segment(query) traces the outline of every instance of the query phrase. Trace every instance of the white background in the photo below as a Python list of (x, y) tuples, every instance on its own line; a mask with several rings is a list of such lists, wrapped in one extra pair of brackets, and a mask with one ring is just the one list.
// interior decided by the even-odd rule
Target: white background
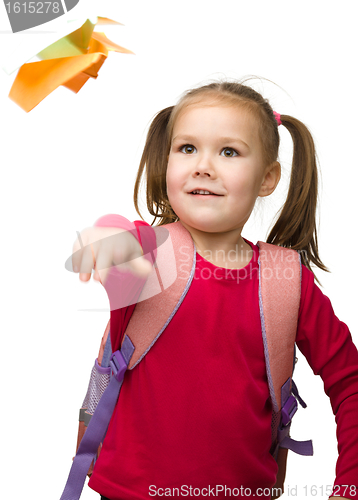
[[(28, 114), (7, 98), (14, 77), (0, 71), (1, 213), (2, 310), (1, 316), (2, 398), (1, 430), (3, 455), (1, 498), (58, 499), (65, 483), (76, 443), (78, 409), (82, 402), (99, 341), (109, 318), (109, 312), (85, 312), (80, 309), (108, 309), (107, 296), (101, 285), (94, 282), (84, 284), (63, 268), (78, 231), (93, 224), (100, 215), (117, 212), (132, 220), (139, 219), (132, 202), (133, 186), (147, 129), (153, 115), (163, 108), (174, 104), (184, 90), (218, 77), (240, 78), (252, 74), (272, 80), (253, 82), (279, 113), (293, 115), (308, 125), (315, 139), (320, 165), (319, 247), (321, 257), (332, 273), (317, 272), (323, 291), (331, 299), (336, 315), (349, 326), (354, 340), (358, 345), (357, 296), (356, 286), (358, 275), (355, 254), (357, 250), (357, 138), (356, 59), (357, 39), (355, 2), (258, 0), (251, 2), (232, 0), (130, 1), (102, 0), (97, 13), (117, 20), (126, 26), (96, 28), (115, 42), (133, 51), (136, 55), (110, 53), (96, 80), (90, 80), (77, 95), (60, 87)], [(337, 456), (334, 418), (321, 379), (313, 375), (304, 358), (300, 354), (295, 378), (308, 409), (299, 409), (291, 434), (297, 439), (314, 439), (315, 456), (306, 458), (290, 453), (285, 498), (293, 496), (292, 487), (298, 485), (297, 498), (305, 498), (304, 485), (326, 486), (333, 483)], [(265, 239), (275, 213), (281, 206), (290, 169), (291, 143), (288, 132), (280, 126), (283, 178), (279, 188), (249, 222), (242, 235), (254, 242)], [(141, 203), (143, 218), (151, 224), (152, 218), (145, 209), (145, 194), (142, 190)], [(84, 500), (97, 499), (98, 495), (86, 487), (82, 496)], [(9, 44), (9, 35), (0, 34), (0, 41)]]

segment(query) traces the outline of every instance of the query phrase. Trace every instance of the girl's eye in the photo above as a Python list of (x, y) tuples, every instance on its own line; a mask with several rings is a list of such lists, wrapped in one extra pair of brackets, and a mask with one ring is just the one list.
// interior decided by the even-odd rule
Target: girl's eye
[(231, 157), (238, 156), (238, 152), (231, 148), (224, 148), (221, 154), (226, 157)]
[(190, 145), (185, 145), (180, 148), (180, 151), (186, 154), (192, 155), (196, 150), (196, 148), (194, 146)]

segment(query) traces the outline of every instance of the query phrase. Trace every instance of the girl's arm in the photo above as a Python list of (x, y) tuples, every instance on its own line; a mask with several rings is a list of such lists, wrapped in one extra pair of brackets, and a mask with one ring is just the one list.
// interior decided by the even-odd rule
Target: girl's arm
[[(315, 283), (313, 273), (302, 265), (302, 291), (296, 342), (299, 349), (304, 354), (314, 373), (320, 375), (323, 380), (325, 393), (329, 396), (337, 426), (337, 433), (339, 457), (337, 461), (335, 487), (334, 492), (341, 497), (334, 496), (331, 498), (349, 498), (356, 499), (358, 490), (358, 351), (353, 341), (347, 325), (338, 319), (334, 312), (329, 298), (325, 296)], [(353, 486), (352, 491), (348, 488), (337, 488), (341, 485)]]
[[(120, 347), (123, 335), (133, 310), (137, 302), (147, 278), (136, 275), (129, 271), (119, 271), (114, 265), (110, 270), (103, 285), (109, 297), (111, 314), (111, 334), (112, 350), (114, 351)], [(121, 215), (109, 214), (98, 219), (95, 224), (95, 227), (102, 227), (119, 228), (124, 229), (135, 237), (140, 245), (145, 259), (153, 265), (156, 255), (156, 238), (154, 230), (150, 225), (143, 221), (136, 221), (133, 223)]]

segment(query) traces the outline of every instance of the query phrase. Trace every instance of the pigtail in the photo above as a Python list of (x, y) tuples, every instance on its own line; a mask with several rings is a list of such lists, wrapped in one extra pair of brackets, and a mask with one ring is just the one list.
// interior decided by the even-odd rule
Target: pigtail
[(146, 194), (146, 202), (149, 213), (155, 217), (151, 225), (153, 225), (156, 219), (161, 218), (158, 226), (177, 221), (178, 218), (172, 209), (169, 202), (166, 189), (166, 180), (167, 158), (170, 147), (168, 133), (168, 124), (173, 108), (173, 106), (161, 110), (155, 117), (152, 122), (148, 132), (144, 149), (140, 163), (135, 183), (134, 192), (134, 204), (137, 212), (144, 221), (139, 209), (138, 204), (138, 195), (140, 184), (144, 169), (146, 169), (146, 181), (147, 185)]
[(281, 115), (281, 123), (288, 129), (293, 141), (293, 156), (291, 178), (287, 198), (278, 218), (267, 239), (268, 243), (299, 250), (303, 264), (312, 271), (311, 263), (325, 271), (330, 272), (328, 268), (323, 264), (319, 256), (318, 251), (316, 221), (316, 214), (318, 191), (318, 177), (315, 148), (313, 139), (308, 129), (302, 122), (288, 115)]

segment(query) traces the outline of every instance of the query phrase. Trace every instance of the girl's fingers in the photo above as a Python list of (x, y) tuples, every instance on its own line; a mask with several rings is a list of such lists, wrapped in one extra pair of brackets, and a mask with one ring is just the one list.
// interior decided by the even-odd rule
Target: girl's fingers
[(99, 270), (97, 268), (93, 276), (96, 281), (99, 281), (104, 285), (108, 276), (110, 269), (111, 268), (105, 268), (107, 269), (103, 269)]
[(87, 281), (89, 279), (87, 275), (89, 274), (91, 270), (85, 269), (81, 269), (84, 252), (87, 245), (87, 230), (83, 230), (81, 233), (77, 232), (77, 238), (73, 244), (72, 257), (72, 269), (74, 273), (80, 272), (80, 277), (83, 281)]
[(108, 244), (108, 240), (104, 239), (103, 241), (98, 242), (99, 244), (96, 261), (96, 266), (94, 275), (94, 279), (103, 283), (105, 282), (107, 276), (110, 269), (112, 265), (112, 255), (111, 249)]
[(121, 270), (126, 269), (126, 256), (128, 253), (126, 237), (126, 233), (124, 231), (120, 233), (115, 234), (103, 239), (101, 243), (97, 261), (97, 270), (102, 284), (104, 284), (112, 268), (115, 267)]
[(91, 273), (80, 273), (79, 275), (79, 279), (84, 282), (85, 282), (89, 281), (91, 277)]
[(142, 250), (139, 243), (133, 235), (127, 232), (126, 237), (128, 243), (126, 247), (123, 245), (115, 247), (113, 258), (114, 263), (119, 270), (132, 272), (135, 275), (141, 278), (147, 278), (151, 272), (152, 266), (150, 262), (144, 258)]
[[(151, 263), (142, 256), (142, 251), (139, 244), (134, 235), (129, 232), (123, 231), (113, 233), (108, 235), (109, 230), (103, 228), (100, 230), (91, 228), (78, 233), (78, 237), (73, 246), (72, 262), (73, 272), (79, 272), (79, 279), (85, 282), (90, 280), (92, 273), (92, 269), (96, 270), (93, 275), (94, 280), (99, 281), (104, 285), (112, 267), (116, 267), (119, 271), (126, 272), (130, 272), (141, 278), (147, 278), (151, 271), (152, 267)], [(93, 239), (97, 240), (92, 243)]]
[(142, 256), (140, 256), (128, 262), (128, 264), (129, 270), (139, 277), (143, 278), (147, 278), (151, 272), (152, 270), (152, 266), (150, 262)]
[(80, 275), (80, 279), (83, 281), (88, 281), (88, 279), (90, 279), (92, 273), (92, 269), (94, 269), (95, 261), (95, 253), (93, 249), (93, 247), (96, 245), (94, 244), (90, 245), (87, 245), (82, 248), (82, 258), (79, 269)]
[(93, 278), (94, 280), (102, 283), (102, 285), (105, 281), (106, 277), (103, 272), (100, 274), (96, 267), (94, 274), (93, 273)]
[(81, 264), (82, 258), (82, 252), (81, 248), (77, 242), (77, 240), (73, 246), (72, 257), (72, 269), (75, 273), (79, 272)]

